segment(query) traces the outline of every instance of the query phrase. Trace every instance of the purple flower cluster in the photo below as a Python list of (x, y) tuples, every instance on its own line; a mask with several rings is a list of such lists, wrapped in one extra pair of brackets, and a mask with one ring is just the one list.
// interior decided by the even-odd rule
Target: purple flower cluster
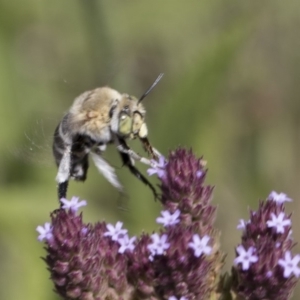
[(168, 160), (162, 157), (156, 165), (147, 171), (149, 175), (157, 174), (160, 181), (162, 209), (160, 216), (156, 220), (162, 227), (159, 232), (150, 234), (145, 233), (138, 237), (130, 237), (122, 222), (118, 222), (114, 225), (103, 222), (93, 225), (82, 222), (82, 215), (76, 211), (87, 203), (74, 196), (71, 200), (61, 199), (62, 209), (54, 211), (51, 216), (51, 222), (37, 228), (39, 241), (45, 241), (47, 254), (44, 259), (47, 264), (57, 293), (64, 299), (90, 300), (115, 299), (125, 300), (150, 299), (184, 300), (227, 299), (279, 299), (289, 299), (300, 273), (299, 263), (300, 255), (292, 255), (291, 250), (294, 244), (291, 237), (291, 220), (284, 210), (284, 202), (291, 201), (285, 194), (272, 192), (266, 201), (261, 201), (257, 212), (251, 211), (249, 221), (240, 220), (238, 227), (242, 232), (242, 241), (236, 248), (236, 255), (231, 275), (223, 276), (221, 272), (225, 255), (220, 251), (219, 239), (220, 233), (214, 226), (216, 207), (211, 205), (213, 187), (204, 184), (207, 171), (203, 159), (197, 159), (191, 151), (184, 149), (178, 149), (169, 155)]
[(238, 229), (243, 230), (241, 244), (236, 247), (236, 257), (234, 261), (234, 266), (232, 270), (233, 278), (233, 290), (243, 299), (272, 299), (283, 300), (289, 298), (300, 274), (300, 269), (298, 266), (300, 259), (300, 255), (296, 255), (292, 257), (291, 250), (294, 245), (291, 235), (291, 216), (285, 213), (284, 203), (292, 200), (283, 193), (279, 194), (273, 191), (265, 201), (261, 201), (257, 211), (251, 211), (249, 221), (240, 220)]

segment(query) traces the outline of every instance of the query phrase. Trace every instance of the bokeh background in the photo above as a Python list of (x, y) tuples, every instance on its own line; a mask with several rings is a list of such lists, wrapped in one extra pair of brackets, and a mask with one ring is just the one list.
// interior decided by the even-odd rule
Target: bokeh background
[[(193, 149), (198, 156), (203, 155), (208, 162), (208, 183), (215, 185), (214, 202), (218, 207), (217, 227), (222, 228), (222, 248), (228, 255), (225, 270), (229, 270), (234, 254), (234, 246), (240, 242), (236, 226), (240, 218), (248, 219), (248, 207), (257, 208), (258, 199), (264, 199), (271, 190), (287, 193), (295, 201), (287, 207), (293, 213), (294, 235), (296, 241), (300, 239), (300, 185), (300, 41), (299, 37), (300, 15), (300, 0), (281, 1), (277, 0), (252, 1), (246, 0), (159, 1), (43, 0), (0, 0), (0, 228), (0, 300), (53, 300), (59, 298), (54, 294), (44, 262), (39, 258), (44, 255), (43, 245), (37, 242), (36, 226), (49, 220), (49, 213), (57, 207), (55, 176), (56, 170), (51, 153), (51, 141), (55, 127), (76, 96), (84, 91), (103, 85), (108, 85), (122, 92), (140, 96), (161, 71), (165, 73), (163, 80), (144, 101), (147, 111), (147, 120), (150, 141), (164, 154), (180, 145)], [(88, 179), (85, 184), (71, 182), (69, 196), (77, 195), (89, 202), (84, 211), (84, 218), (87, 223), (105, 219), (109, 222), (123, 221), (132, 235), (157, 229), (155, 222), (160, 210), (160, 203), (154, 202), (151, 191), (124, 169), (115, 150), (113, 146), (107, 149), (106, 158), (115, 167), (127, 193), (127, 197), (123, 197), (91, 166)], [(129, 144), (137, 151), (143, 153), (137, 140)], [(293, 299), (300, 299), (299, 288)], [(144, 173), (147, 167), (137, 165)], [(154, 185), (158, 183), (155, 178), (150, 178)], [(294, 252), (300, 251), (297, 245)]]

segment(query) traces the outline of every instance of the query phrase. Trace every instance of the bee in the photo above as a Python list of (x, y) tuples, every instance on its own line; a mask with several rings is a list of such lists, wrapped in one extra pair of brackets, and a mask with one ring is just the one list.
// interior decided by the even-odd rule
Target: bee
[[(69, 180), (86, 181), (90, 155), (99, 172), (115, 187), (120, 191), (124, 190), (116, 175), (113, 167), (104, 159), (102, 155), (108, 144), (115, 144), (124, 165), (128, 167), (131, 173), (144, 183), (149, 186), (156, 199), (157, 197), (156, 191), (153, 186), (147, 179), (134, 165), (135, 160), (154, 167), (155, 162), (161, 154), (156, 149), (152, 147), (147, 137), (148, 131), (145, 121), (145, 117), (146, 111), (141, 102), (145, 98), (161, 79), (163, 75), (161, 73), (147, 91), (138, 99), (127, 94), (122, 94), (115, 90), (109, 87), (102, 87), (89, 91), (85, 92), (76, 98), (69, 110), (64, 116), (56, 128), (54, 133), (53, 148), (53, 153), (58, 170), (56, 180), (58, 187), (58, 199), (66, 198)], [(126, 139), (135, 139), (136, 137), (140, 140), (146, 152), (150, 155), (151, 160), (141, 156), (132, 150), (126, 143)]]

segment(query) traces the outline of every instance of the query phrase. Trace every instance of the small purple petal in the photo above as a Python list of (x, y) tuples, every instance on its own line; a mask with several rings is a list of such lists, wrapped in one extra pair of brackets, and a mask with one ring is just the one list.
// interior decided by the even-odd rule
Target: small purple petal
[(291, 224), (291, 220), (289, 219), (284, 219), (285, 215), (283, 212), (280, 212), (278, 216), (277, 216), (273, 213), (271, 213), (271, 220), (269, 220), (266, 222), (268, 227), (275, 227), (277, 233), (284, 233), (284, 226), (290, 226)]
[(152, 243), (147, 246), (148, 249), (151, 253), (150, 257), (151, 256), (158, 255), (162, 255), (170, 246), (169, 242), (168, 244), (167, 241), (167, 234), (163, 234), (161, 237), (157, 234), (156, 233), (151, 235)]
[(286, 278), (290, 277), (293, 273), (297, 278), (300, 276), (300, 269), (298, 266), (298, 264), (300, 260), (300, 255), (298, 254), (294, 256), (294, 258), (293, 259), (290, 251), (287, 251), (286, 250), (284, 259), (280, 259), (279, 258), (278, 263), (284, 270), (284, 274), (282, 275)]
[(38, 226), (36, 229), (39, 234), (38, 239), (39, 241), (48, 240), (52, 239), (53, 238), (52, 229), (53, 229), (51, 224), (48, 222), (47, 222), (43, 225), (45, 226)]
[(292, 199), (288, 197), (285, 193), (278, 193), (274, 191), (273, 191), (269, 194), (268, 199), (271, 200), (272, 200), (278, 203), (279, 204), (281, 204), (285, 202), (291, 202), (292, 200)]
[(246, 224), (249, 222), (244, 221), (246, 220), (240, 219), (239, 222), (238, 226), (237, 224), (237, 229), (240, 230), (244, 230), (246, 228)]
[(119, 221), (118, 221), (114, 227), (112, 224), (107, 224), (106, 226), (107, 230), (104, 234), (104, 236), (110, 236), (113, 241), (118, 241), (118, 240), (123, 238), (127, 233), (128, 232), (126, 229), (122, 229), (123, 223)]
[(244, 247), (241, 245), (239, 245), (236, 249), (237, 253), (239, 254), (234, 260), (234, 264), (236, 265), (240, 263), (242, 264), (242, 270), (248, 270), (252, 262), (253, 263), (254, 263), (258, 261), (258, 256), (252, 254), (256, 251), (254, 247), (248, 247), (250, 248), (246, 251)]
[(192, 248), (194, 251), (194, 255), (197, 257), (201, 256), (203, 254), (209, 255), (212, 251), (212, 247), (208, 246), (207, 244), (210, 239), (211, 238), (207, 235), (206, 235), (201, 239), (199, 235), (198, 234), (194, 234), (192, 239), (193, 241), (189, 243), (188, 244), (189, 248)]
[(165, 167), (167, 163), (164, 157), (162, 156), (160, 156), (158, 162), (154, 160), (151, 160), (151, 161), (153, 165), (151, 169), (150, 167), (147, 171), (148, 175), (151, 176), (155, 174), (160, 178), (164, 177), (165, 173)]
[(87, 205), (87, 202), (85, 200), (79, 201), (79, 197), (72, 197), (71, 200), (69, 200), (65, 198), (61, 198), (60, 201), (63, 205), (62, 204), (62, 208), (66, 210), (69, 209), (75, 212), (81, 207)]
[(199, 178), (204, 174), (204, 172), (200, 170), (199, 169), (196, 173), (196, 177)]
[(136, 237), (133, 237), (129, 239), (129, 237), (126, 233), (123, 238), (119, 238), (118, 241), (119, 245), (120, 243), (120, 249), (119, 247), (118, 253), (123, 253), (127, 250), (129, 250), (131, 252), (133, 251), (135, 247), (134, 243), (136, 239)]
[(180, 222), (179, 218), (180, 214), (180, 210), (177, 209), (173, 214), (166, 210), (161, 212), (162, 217), (158, 217), (156, 220), (157, 223), (162, 224), (166, 227), (169, 226), (174, 225)]

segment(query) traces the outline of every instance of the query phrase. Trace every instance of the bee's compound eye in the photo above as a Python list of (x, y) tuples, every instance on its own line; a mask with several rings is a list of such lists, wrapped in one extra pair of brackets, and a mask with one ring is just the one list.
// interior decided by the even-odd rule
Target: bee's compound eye
[(132, 132), (132, 118), (125, 114), (121, 114), (119, 118), (119, 124), (118, 131), (120, 135), (127, 136)]

